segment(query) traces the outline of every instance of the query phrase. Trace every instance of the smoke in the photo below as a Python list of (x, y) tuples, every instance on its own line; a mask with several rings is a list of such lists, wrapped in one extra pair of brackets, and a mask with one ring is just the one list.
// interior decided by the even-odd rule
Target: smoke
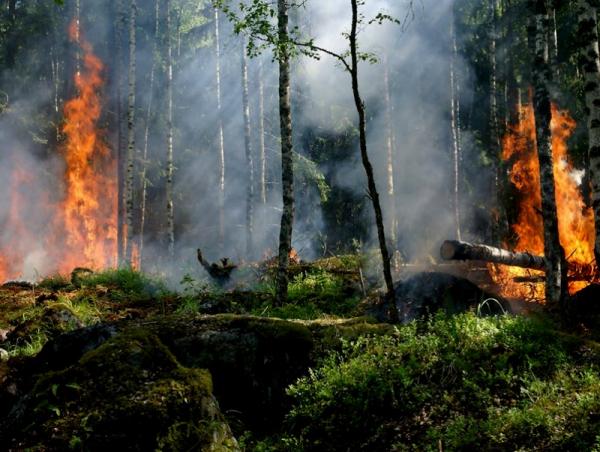
[[(276, 254), (281, 210), (277, 68), (269, 53), (249, 61), (252, 138), (255, 180), (253, 254), (246, 254), (246, 208), (248, 171), (243, 136), (241, 64), (241, 41), (224, 18), (221, 23), (221, 76), (226, 175), (223, 244), (220, 240), (218, 126), (213, 11), (206, 2), (174, 1), (173, 17), (175, 162), (176, 268), (168, 268), (166, 256), (166, 200), (164, 188), (166, 141), (164, 4), (160, 3), (158, 46), (155, 51), (154, 24), (154, 0), (138, 0), (136, 177), (145, 163), (149, 182), (144, 262), (145, 269), (172, 272), (175, 280), (185, 273), (203, 274), (195, 259), (195, 250), (200, 247), (211, 262), (225, 255), (236, 261), (252, 260)], [(360, 50), (378, 55), (379, 64), (360, 64), (360, 86), (368, 112), (368, 144), (376, 175), (387, 225), (393, 201), (398, 221), (398, 246), (409, 260), (434, 254), (440, 240), (455, 236), (450, 196), (453, 184), (450, 117), (451, 0), (426, 0), (416, 3), (412, 18), (405, 2), (373, 0), (361, 8), (367, 21), (383, 11), (403, 21), (409, 14), (408, 26), (365, 24), (359, 33)], [(339, 228), (369, 247), (375, 245), (375, 230), (355, 133), (356, 118), (349, 76), (333, 58), (323, 55), (320, 60), (302, 57), (294, 61), (293, 88), (295, 143), (297, 153), (316, 161), (332, 191), (329, 204), (322, 205), (323, 194), (311, 174), (300, 174), (297, 189), (297, 215), (294, 244), (303, 259), (319, 257), (337, 243), (326, 210), (341, 192), (350, 192), (361, 201), (337, 219)], [(0, 114), (0, 130), (7, 153), (2, 153), (0, 172), (6, 182), (14, 176), (13, 154), (19, 156), (32, 178), (17, 189), (25, 198), (21, 221), (27, 221), (27, 233), (5, 230), (0, 238), (2, 250), (12, 249), (22, 257), (10, 277), (32, 278), (36, 273), (52, 272), (57, 266), (45, 258), (44, 245), (39, 238), (48, 220), (44, 198), (61, 199), (63, 163), (55, 142), (36, 142), (32, 124), (13, 126), (14, 118), (52, 111), (55, 92), (49, 63), (36, 64), (37, 80), (24, 90), (4, 72), (2, 91), (10, 91), (10, 111)], [(104, 2), (82, 2), (82, 29), (107, 66), (103, 125), (112, 149), (116, 149), (118, 64), (115, 5)], [(318, 45), (342, 54), (348, 49), (343, 35), (350, 27), (350, 5), (348, 0), (311, 1), (292, 16), (306, 36), (313, 37)], [(27, 43), (29, 55), (38, 61), (43, 48), (53, 48), (59, 55), (61, 94), (74, 68), (64, 38), (48, 35), (46, 39)], [(260, 200), (260, 172), (258, 125), (258, 66), (263, 65), (267, 202)], [(394, 201), (387, 196), (387, 133), (384, 94), (384, 63), (390, 74), (391, 120), (394, 137)], [(325, 158), (317, 152), (311, 138), (344, 136), (350, 137), (339, 145), (340, 159)], [(13, 194), (1, 194), (0, 217), (6, 225)], [(458, 77), (463, 83), (463, 99), (469, 98), (465, 61), (457, 61)], [(141, 155), (147, 121), (149, 125), (148, 159), (142, 162)], [(137, 181), (135, 203), (140, 203), (141, 183)], [(148, 119), (145, 111), (152, 94), (152, 113)], [(154, 65), (154, 89), (150, 91), (150, 72)], [(369, 226), (365, 233), (357, 232), (364, 222)], [(61, 37), (66, 23), (55, 27)], [(126, 54), (126, 32), (120, 37)], [(351, 249), (353, 243), (342, 243), (340, 249)], [(48, 125), (42, 135), (52, 136)], [(119, 66), (126, 79), (126, 66)], [(465, 154), (470, 142), (467, 136)]]

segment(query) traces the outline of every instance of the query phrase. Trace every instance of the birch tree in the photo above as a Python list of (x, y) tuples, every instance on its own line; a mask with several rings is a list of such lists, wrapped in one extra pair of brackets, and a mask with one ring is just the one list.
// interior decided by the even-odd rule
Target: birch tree
[(452, 52), (450, 59), (450, 79), (451, 117), (451, 125), (453, 148), (453, 174), (454, 178), (453, 195), (453, 201), (455, 228), (457, 239), (461, 240), (460, 192), (460, 180), (461, 176), (460, 169), (460, 143), (459, 128), (460, 102), (458, 94), (458, 83), (456, 75), (457, 45), (454, 18), (452, 18), (450, 28)]
[(581, 41), (584, 45), (581, 54), (583, 73), (585, 80), (584, 90), (585, 94), (585, 112), (587, 120), (589, 170), (592, 189), (592, 205), (594, 210), (596, 235), (594, 252), (597, 264), (600, 263), (600, 56), (597, 17), (597, 10), (590, 0), (579, 0), (577, 4), (579, 20), (579, 33)]
[(532, 21), (529, 32), (533, 56), (532, 72), (534, 93), (534, 107), (537, 143), (540, 172), (543, 224), (544, 228), (544, 252), (546, 260), (546, 300), (551, 305), (558, 305), (564, 302), (566, 295), (566, 269), (565, 256), (559, 238), (555, 185), (553, 167), (551, 121), (552, 117), (549, 87), (551, 80), (551, 74), (548, 55), (547, 30), (549, 20), (545, 0), (529, 0), (529, 5), (532, 15)]
[(145, 119), (144, 137), (140, 177), (142, 186), (141, 189), (140, 215), (139, 236), (139, 252), (140, 266), (142, 262), (144, 247), (144, 237), (146, 220), (147, 196), (148, 187), (147, 172), (147, 166), (149, 146), (149, 133), (154, 97), (156, 62), (158, 48), (159, 26), (159, 0), (155, 0), (154, 9), (155, 16), (154, 19), (154, 36), (152, 60), (150, 75), (149, 91)]
[(126, 236), (125, 255), (125, 261), (128, 265), (132, 265), (133, 227), (134, 193), (134, 188), (133, 184), (134, 178), (135, 131), (135, 108), (136, 98), (135, 94), (136, 86), (136, 23), (137, 9), (136, 0), (130, 0), (129, 29), (129, 58), (128, 81), (128, 102), (127, 117), (128, 141), (126, 163), (126, 170), (125, 189), (123, 195), (124, 198), (123, 203), (125, 207), (125, 232)]
[(261, 58), (259, 62), (258, 71), (258, 116), (259, 150), (259, 166), (260, 170), (259, 179), (260, 201), (264, 206), (267, 202), (266, 161), (265, 136), (265, 121), (264, 98), (263, 62)]
[(226, 179), (224, 135), (221, 84), (221, 59), (220, 36), (220, 19), (219, 10), (215, 5), (214, 10), (214, 36), (215, 58), (215, 82), (217, 110), (217, 135), (219, 178), (218, 187), (219, 185), (218, 198), (219, 222), (219, 247), (222, 249), (224, 245), (225, 227), (225, 187)]
[[(392, 119), (393, 110), (391, 94), (389, 59), (387, 56), (383, 61), (384, 67), (384, 89), (385, 117), (387, 166), (386, 170), (387, 176), (387, 189), (388, 203), (390, 239), (395, 251), (397, 246), (397, 225), (396, 210), (395, 187), (394, 164), (396, 148), (395, 148), (394, 133)], [(396, 259), (394, 259), (394, 265), (396, 266)]]
[[(287, 0), (278, 0), (275, 8), (273, 3), (262, 0), (257, 0), (248, 6), (241, 2), (237, 11), (231, 8), (227, 0), (214, 0), (214, 5), (223, 9), (229, 18), (234, 24), (235, 31), (249, 36), (248, 51), (253, 57), (269, 47), (272, 48), (279, 67), (279, 108), (282, 172), (282, 198), (283, 204), (279, 240), (277, 280), (276, 289), (278, 303), (287, 302), (289, 276), (288, 275), (289, 257), (292, 247), (292, 238), (295, 206), (294, 197), (294, 183), (292, 121), (291, 94), (291, 67), (290, 62), (293, 55), (294, 48), (289, 29), (289, 6)], [(276, 24), (272, 21), (276, 17)]]
[(172, 43), (171, 4), (171, 0), (166, 0), (165, 4), (166, 12), (166, 52), (167, 72), (166, 77), (167, 89), (167, 133), (166, 166), (166, 190), (167, 242), (168, 254), (170, 259), (174, 258), (175, 237), (174, 224), (174, 210), (173, 187), (174, 164), (173, 145), (173, 66)]
[(254, 167), (252, 147), (249, 94), (248, 67), (248, 61), (246, 51), (245, 39), (242, 35), (241, 46), (242, 98), (243, 109), (244, 137), (247, 172), (246, 203), (246, 253), (248, 258), (251, 258), (253, 253), (253, 214), (254, 192)]

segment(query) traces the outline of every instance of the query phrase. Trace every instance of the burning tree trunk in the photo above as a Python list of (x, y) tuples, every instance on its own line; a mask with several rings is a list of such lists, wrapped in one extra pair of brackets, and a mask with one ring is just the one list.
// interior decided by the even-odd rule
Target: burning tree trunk
[(167, 74), (167, 144), (166, 177), (167, 227), (168, 255), (171, 260), (174, 256), (175, 235), (174, 232), (174, 211), (173, 188), (174, 159), (173, 156), (173, 68), (172, 45), (171, 32), (172, 34), (170, 0), (166, 0), (166, 16)]
[(223, 115), (222, 110), (221, 83), (221, 55), (220, 42), (219, 11), (216, 6), (214, 9), (214, 22), (215, 56), (216, 66), (215, 70), (216, 84), (217, 117), (218, 151), (219, 181), (218, 201), (219, 217), (219, 245), (221, 249), (224, 246), (225, 226), (225, 160), (224, 137)]
[(566, 268), (564, 251), (560, 243), (559, 238), (555, 184), (553, 166), (551, 123), (552, 116), (550, 95), (548, 87), (551, 81), (551, 74), (548, 59), (547, 31), (548, 23), (548, 17), (545, 0), (530, 0), (530, 7), (534, 15), (535, 27), (530, 30), (533, 40), (534, 47), (532, 72), (534, 89), (534, 107), (537, 143), (541, 185), (542, 211), (544, 230), (544, 252), (546, 259), (546, 301), (551, 304), (562, 304), (566, 297)]
[(538, 256), (528, 253), (513, 252), (503, 249), (481, 244), (474, 244), (458, 241), (445, 241), (440, 250), (441, 257), (445, 260), (477, 260), (513, 266), (540, 270), (544, 270), (546, 266), (546, 259), (542, 256)]
[(292, 124), (290, 82), (291, 75), (288, 24), (289, 20), (288, 13), (288, 6), (286, 0), (278, 0), (278, 39), (279, 87), (279, 103), (281, 138), (282, 180), (283, 209), (280, 232), (277, 283), (277, 297), (279, 304), (287, 301), (289, 277), (287, 271), (289, 264), (289, 256), (292, 246), (292, 237), (294, 214), (294, 182), (293, 159)]
[(596, 262), (600, 262), (600, 53), (597, 23), (597, 15), (596, 8), (592, 6), (590, 0), (579, 0), (578, 4), (579, 10), (579, 33), (582, 41), (586, 46), (582, 54), (583, 70), (585, 77), (585, 94), (588, 136), (588, 153), (590, 178), (592, 183), (592, 201), (595, 218), (596, 235), (594, 252), (596, 258)]
[(128, 81), (129, 85), (128, 98), (127, 123), (128, 131), (128, 141), (126, 167), (126, 174), (125, 189), (123, 195), (123, 203), (125, 207), (125, 238), (126, 242), (125, 249), (125, 261), (127, 265), (132, 265), (133, 227), (133, 212), (134, 208), (133, 197), (134, 188), (133, 184), (134, 176), (135, 131), (135, 109), (136, 69), (136, 21), (137, 9), (136, 0), (130, 0), (129, 31), (129, 60)]
[(247, 175), (246, 220), (246, 255), (251, 260), (253, 252), (253, 214), (254, 192), (254, 167), (251, 137), (250, 110), (248, 82), (248, 65), (246, 51), (245, 39), (242, 34), (241, 51), (242, 87), (243, 114), (244, 122), (244, 133)]
[(153, 56), (150, 74), (150, 82), (145, 122), (144, 139), (141, 168), (141, 172), (140, 176), (142, 185), (141, 190), (139, 237), (139, 253), (140, 267), (143, 259), (145, 225), (146, 219), (147, 192), (148, 182), (146, 175), (147, 171), (148, 150), (149, 144), (149, 131), (153, 104), (154, 96), (154, 89), (156, 65), (156, 55), (158, 43), (159, 29), (159, 0), (155, 0), (155, 20), (154, 33)]

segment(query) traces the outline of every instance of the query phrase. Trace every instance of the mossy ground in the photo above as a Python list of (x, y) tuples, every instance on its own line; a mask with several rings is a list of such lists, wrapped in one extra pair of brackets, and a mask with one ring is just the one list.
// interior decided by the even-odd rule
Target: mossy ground
[[(226, 291), (189, 278), (181, 293), (170, 292), (164, 283), (130, 270), (47, 278), (34, 287), (0, 287), (0, 330), (9, 331), (9, 339), (0, 345), (9, 351), (11, 361), (0, 364), (1, 432), (15, 431), (13, 447), (43, 450), (105, 450), (117, 444), (133, 450), (171, 450), (208, 449), (216, 444), (223, 450), (289, 451), (297, 450), (440, 450), (586, 450), (600, 447), (600, 359), (599, 328), (593, 325), (574, 329), (545, 318), (510, 317), (481, 319), (469, 314), (418, 321), (402, 327), (378, 323), (362, 314), (359, 300), (374, 296), (359, 270), (363, 264), (358, 256), (332, 258), (292, 267), (289, 304), (276, 306), (269, 267), (262, 270), (260, 283), (252, 289), (246, 286)], [(84, 341), (67, 350), (82, 350), (57, 365), (52, 353), (61, 353), (61, 334), (93, 325), (111, 325), (109, 334), (89, 348), (84, 334), (67, 338), (69, 342)], [(38, 353), (48, 341), (52, 349)]]

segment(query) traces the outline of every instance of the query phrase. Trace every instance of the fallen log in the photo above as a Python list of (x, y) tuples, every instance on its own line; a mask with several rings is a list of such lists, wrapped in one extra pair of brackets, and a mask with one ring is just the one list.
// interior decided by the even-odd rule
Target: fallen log
[[(482, 261), (520, 267), (535, 270), (545, 270), (545, 258), (525, 252), (513, 252), (503, 249), (481, 244), (475, 244), (459, 241), (450, 240), (443, 243), (440, 250), (441, 257), (445, 260), (469, 260)], [(596, 267), (592, 264), (582, 264), (574, 262), (568, 262), (568, 278), (572, 281), (593, 281), (596, 276)], [(515, 282), (521, 283), (532, 282), (537, 282), (543, 279), (535, 277), (529, 277), (515, 278)]]
[(538, 256), (528, 253), (516, 252), (481, 244), (475, 244), (459, 241), (445, 241), (442, 245), (440, 251), (441, 257), (445, 260), (476, 260), (526, 268), (540, 270), (545, 270), (545, 258), (542, 256)]

